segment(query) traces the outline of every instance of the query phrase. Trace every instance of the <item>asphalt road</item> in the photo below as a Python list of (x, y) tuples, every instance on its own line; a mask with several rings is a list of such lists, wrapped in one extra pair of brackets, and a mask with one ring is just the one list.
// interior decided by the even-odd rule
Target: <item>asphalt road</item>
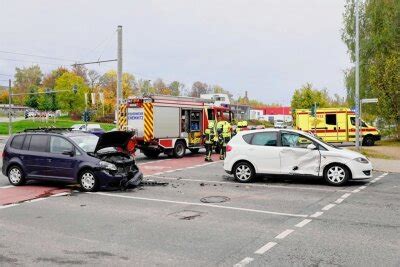
[[(224, 173), (221, 162), (205, 163), (200, 155), (179, 159), (147, 160), (140, 156), (137, 161), (143, 171), (147, 174), (146, 179), (169, 182), (168, 186), (147, 186), (125, 192), (117, 191), (100, 192), (91, 194), (75, 191), (57, 196), (44, 197), (0, 208), (0, 266), (16, 265), (41, 266), (68, 265), (141, 266), (289, 266), (297, 265), (330, 266), (334, 265), (355, 266), (400, 266), (400, 217), (399, 174), (374, 173), (374, 179), (362, 182), (352, 182), (343, 187), (331, 187), (318, 180), (287, 177), (276, 178), (262, 177), (254, 184), (240, 184)], [(5, 176), (0, 176), (0, 187), (8, 185)], [(206, 203), (210, 201), (225, 201), (220, 203)]]

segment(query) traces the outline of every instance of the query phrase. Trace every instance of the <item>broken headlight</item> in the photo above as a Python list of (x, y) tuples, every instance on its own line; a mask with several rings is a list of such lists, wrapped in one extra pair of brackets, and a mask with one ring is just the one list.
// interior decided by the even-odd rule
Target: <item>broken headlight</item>
[(101, 161), (100, 160), (99, 165), (101, 168), (113, 171), (116, 171), (117, 169), (117, 167), (113, 164), (105, 161)]
[(360, 163), (368, 164), (369, 162), (367, 159), (362, 157), (357, 157), (359, 158), (355, 158), (354, 160)]

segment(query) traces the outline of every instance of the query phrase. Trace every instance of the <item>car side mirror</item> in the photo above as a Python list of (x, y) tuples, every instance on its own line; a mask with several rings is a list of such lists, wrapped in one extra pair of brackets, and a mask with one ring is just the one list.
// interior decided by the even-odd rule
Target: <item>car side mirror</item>
[(61, 153), (64, 155), (68, 155), (72, 157), (73, 155), (74, 157), (74, 151), (72, 150), (66, 150)]
[(309, 144), (307, 147), (308, 150), (314, 150), (318, 148), (313, 144)]

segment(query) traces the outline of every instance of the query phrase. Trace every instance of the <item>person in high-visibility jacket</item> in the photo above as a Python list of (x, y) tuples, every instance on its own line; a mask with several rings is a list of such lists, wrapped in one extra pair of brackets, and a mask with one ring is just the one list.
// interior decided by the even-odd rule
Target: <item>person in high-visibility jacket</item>
[(208, 127), (205, 131), (204, 136), (205, 140), (205, 144), (206, 152), (205, 161), (211, 162), (212, 161), (211, 157), (213, 146), (215, 135), (215, 128), (214, 121), (209, 121), (208, 123)]
[(220, 159), (223, 160), (225, 159), (226, 155), (226, 146), (229, 141), (231, 138), (231, 126), (229, 122), (225, 121), (219, 121), (217, 125), (218, 140), (218, 144), (220, 148)]
[(233, 132), (233, 136), (234, 136), (241, 131), (246, 128), (248, 124), (247, 121), (241, 121), (239, 122), (238, 122)]

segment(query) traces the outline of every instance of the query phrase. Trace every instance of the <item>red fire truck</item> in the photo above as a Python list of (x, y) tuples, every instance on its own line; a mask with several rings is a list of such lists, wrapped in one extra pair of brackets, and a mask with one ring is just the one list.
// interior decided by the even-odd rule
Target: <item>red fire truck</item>
[(146, 97), (128, 98), (126, 105), (126, 128), (135, 132), (134, 142), (136, 147), (142, 151), (148, 158), (156, 158), (162, 153), (179, 158), (184, 156), (187, 148), (193, 153), (198, 153), (199, 149), (203, 147), (203, 142), (202, 137), (208, 125), (209, 120), (219, 121), (224, 120), (231, 122), (233, 119), (233, 114), (228, 107), (214, 106), (212, 101), (200, 98), (151, 95)]

